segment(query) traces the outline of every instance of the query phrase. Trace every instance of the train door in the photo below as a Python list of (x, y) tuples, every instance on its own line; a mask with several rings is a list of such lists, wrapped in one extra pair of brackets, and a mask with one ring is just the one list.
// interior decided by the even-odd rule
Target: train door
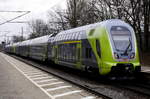
[(46, 61), (48, 58), (48, 43), (43, 44), (44, 46), (43, 45), (44, 50), (43, 55), (43, 61)]
[(58, 63), (58, 46), (57, 45), (53, 47), (55, 48), (53, 49), (54, 53), (54, 60), (57, 65)]
[(76, 52), (77, 58), (76, 56), (77, 60), (76, 58), (77, 62), (77, 66), (76, 64), (77, 67), (75, 68), (81, 69), (82, 68), (81, 65), (82, 65), (81, 60), (81, 43), (78, 43), (76, 46), (76, 50), (77, 48)]

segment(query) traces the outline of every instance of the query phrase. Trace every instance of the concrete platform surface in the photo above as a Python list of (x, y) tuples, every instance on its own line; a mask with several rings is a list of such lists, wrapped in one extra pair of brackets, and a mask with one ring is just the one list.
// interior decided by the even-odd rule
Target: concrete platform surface
[(33, 84), (27, 79), (16, 69), (8, 62), (5, 59), (2, 55), (2, 53), (0, 53), (0, 99), (49, 99), (49, 97), (44, 93), (40, 90), (39, 89), (38, 87)]
[(2, 53), (0, 53), (0, 99), (102, 99), (74, 85), (47, 73), (36, 68), (26, 64), (7, 55)]

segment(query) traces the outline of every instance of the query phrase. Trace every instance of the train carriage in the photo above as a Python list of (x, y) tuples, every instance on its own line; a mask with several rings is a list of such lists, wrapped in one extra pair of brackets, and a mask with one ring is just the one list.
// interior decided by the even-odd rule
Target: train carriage
[(31, 40), (29, 44), (29, 57), (34, 59), (43, 61), (47, 60), (47, 48), (48, 40), (50, 36), (48, 35), (40, 37), (39, 37)]
[(12, 46), (12, 49), (14, 54), (19, 55), (20, 52), (19, 47), (21, 42), (16, 42), (18, 43), (14, 43)]
[(21, 43), (19, 47), (20, 52), (19, 53), (20, 56), (29, 57), (29, 46), (30, 40), (28, 40), (21, 42)]
[(55, 55), (54, 60), (56, 64), (59, 64), (64, 65), (70, 67), (75, 67), (81, 69), (80, 67), (81, 63), (81, 39), (80, 34), (81, 32), (76, 33), (72, 32), (71, 33), (65, 32), (61, 32), (57, 35), (56, 36), (53, 42), (54, 46), (52, 50), (53, 50), (53, 52)]
[(5, 47), (5, 52), (7, 53), (11, 53), (11, 44), (7, 45)]
[(111, 73), (111, 72), (116, 73), (128, 73), (135, 72), (135, 71), (139, 72), (141, 67), (140, 65), (137, 46), (135, 35), (135, 34), (131, 26), (124, 22), (120, 20), (116, 19), (112, 20), (109, 20), (94, 24), (81, 27), (61, 32), (57, 35), (56, 36), (54, 41), (55, 47), (55, 63), (71, 67), (89, 71), (90, 72), (94, 72), (98, 71), (101, 75), (105, 75)]

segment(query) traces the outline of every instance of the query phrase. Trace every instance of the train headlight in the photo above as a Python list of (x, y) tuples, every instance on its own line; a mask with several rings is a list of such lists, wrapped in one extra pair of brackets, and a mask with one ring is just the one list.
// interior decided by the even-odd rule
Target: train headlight
[(119, 55), (116, 53), (114, 53), (114, 57), (117, 59), (119, 59)]
[(132, 53), (130, 56), (131, 60), (132, 59), (135, 57), (135, 53)]

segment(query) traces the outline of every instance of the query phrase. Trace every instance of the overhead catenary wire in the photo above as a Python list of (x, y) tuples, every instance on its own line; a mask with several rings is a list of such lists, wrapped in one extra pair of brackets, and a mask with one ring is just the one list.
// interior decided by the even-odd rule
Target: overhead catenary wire
[[(8, 23), (23, 16), (31, 12), (29, 11), (0, 11), (1, 12), (15, 12), (20, 13), (25, 12), (25, 13), (13, 18), (9, 20), (7, 20), (4, 22), (0, 23), (0, 25), (2, 25), (6, 23)], [(16, 23), (16, 22), (15, 21), (15, 23)]]

